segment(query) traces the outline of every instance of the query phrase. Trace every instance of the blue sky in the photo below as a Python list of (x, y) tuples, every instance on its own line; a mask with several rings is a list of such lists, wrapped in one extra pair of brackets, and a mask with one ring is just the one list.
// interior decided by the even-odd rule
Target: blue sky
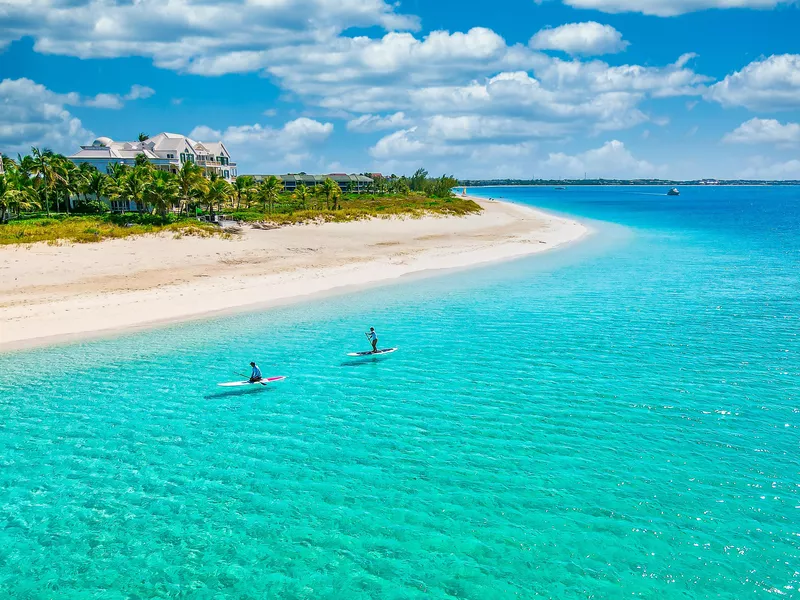
[(69, 154), (101, 135), (118, 140), (134, 139), (139, 132), (171, 131), (210, 141), (223, 139), (242, 173), (365, 171), (411, 173), (419, 166), (460, 177), (694, 177), (800, 179), (800, 8), (791, 0), (502, 0), (489, 3), (410, 0), (396, 4), (382, 0), (137, 0), (133, 2), (106, 0), (1, 0), (0, 152), (14, 156), (35, 144)]

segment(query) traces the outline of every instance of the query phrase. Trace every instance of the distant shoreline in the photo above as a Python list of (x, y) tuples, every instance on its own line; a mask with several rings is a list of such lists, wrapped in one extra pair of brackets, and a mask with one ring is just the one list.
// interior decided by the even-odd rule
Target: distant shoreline
[(536, 184), (530, 183), (472, 183), (468, 184), (460, 183), (458, 187), (476, 188), (487, 187), (540, 187), (544, 188), (559, 187), (647, 187), (654, 188), (677, 187), (700, 187), (704, 188), (727, 187), (789, 187), (800, 186), (800, 181), (788, 181), (784, 182), (746, 183), (727, 183), (707, 184), (674, 182), (660, 183), (611, 183), (607, 184), (591, 183), (561, 182)]
[(588, 228), (574, 220), (513, 203), (472, 198), (482, 206), (483, 213), (460, 217), (400, 218), (289, 226), (271, 230), (247, 229), (236, 239), (206, 238), (182, 238), (154, 235), (104, 241), (91, 244), (0, 246), (0, 261), (6, 266), (0, 287), (0, 352), (110, 336), (153, 327), (306, 300), (323, 294), (342, 292), (396, 280), (403, 276), (432, 270), (465, 268), (542, 252), (576, 241), (588, 233)]

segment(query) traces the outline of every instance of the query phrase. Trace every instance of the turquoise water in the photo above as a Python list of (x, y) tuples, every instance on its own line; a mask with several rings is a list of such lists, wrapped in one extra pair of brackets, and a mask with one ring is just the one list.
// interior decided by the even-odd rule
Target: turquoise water
[[(598, 234), (571, 249), (485, 268), (418, 280), (270, 311), (180, 326), (109, 340), (0, 356), (0, 598), (738, 598), (799, 597), (800, 576), (800, 198), (792, 188), (687, 188), (677, 200), (635, 189), (534, 190), (521, 188), (480, 191), (591, 219)], [(254, 358), (266, 375), (287, 375), (288, 380), (267, 389), (226, 393), (214, 383), (232, 380)], [(351, 361), (344, 353), (368, 348), (362, 333), (371, 325), (399, 352), (379, 360)]]

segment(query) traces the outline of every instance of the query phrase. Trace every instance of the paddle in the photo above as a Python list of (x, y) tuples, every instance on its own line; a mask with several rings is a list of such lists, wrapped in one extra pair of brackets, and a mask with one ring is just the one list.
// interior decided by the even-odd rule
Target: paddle
[[(246, 378), (249, 382), (250, 377), (246, 375), (241, 373), (235, 372), (236, 375)], [(259, 383), (262, 385), (266, 386), (267, 384), (266, 382), (262, 381), (252, 382), (254, 383)]]

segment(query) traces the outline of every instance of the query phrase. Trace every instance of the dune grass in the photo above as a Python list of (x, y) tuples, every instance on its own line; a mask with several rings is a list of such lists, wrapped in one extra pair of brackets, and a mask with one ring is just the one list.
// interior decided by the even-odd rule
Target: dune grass
[(85, 243), (154, 233), (173, 232), (177, 238), (187, 235), (201, 236), (224, 235), (223, 231), (217, 226), (200, 222), (194, 219), (185, 219), (172, 222), (159, 222), (155, 219), (148, 222), (136, 222), (138, 215), (132, 215), (128, 224), (118, 216), (104, 215), (106, 216), (78, 216), (47, 218), (35, 218), (16, 220), (0, 226), (0, 245), (25, 244), (44, 242), (55, 244), (62, 242)]
[(234, 219), (249, 222), (265, 222), (277, 225), (298, 224), (312, 222), (344, 222), (374, 218), (388, 218), (395, 217), (420, 218), (433, 215), (448, 216), (463, 216), (480, 213), (483, 209), (472, 200), (457, 197), (445, 198), (435, 198), (422, 195), (411, 194), (407, 196), (393, 195), (346, 194), (340, 200), (340, 209), (334, 210), (324, 207), (324, 201), (317, 198), (308, 201), (305, 206), (300, 202), (287, 196), (281, 197), (270, 212), (259, 206), (237, 211), (225, 212)]
[[(408, 195), (345, 194), (339, 201), (340, 207), (336, 211), (325, 207), (324, 199), (312, 198), (304, 204), (287, 194), (281, 194), (270, 212), (260, 205), (236, 211), (231, 207), (222, 207), (222, 213), (235, 220), (254, 223), (265, 223), (277, 226), (317, 222), (344, 222), (369, 219), (398, 217), (419, 218), (430, 215), (451, 216), (463, 216), (481, 212), (481, 207), (471, 200), (457, 197), (435, 198), (413, 193)], [(171, 232), (177, 237), (188, 236), (230, 236), (218, 226), (187, 217), (178, 218), (173, 215), (167, 217), (133, 214), (114, 214), (73, 216), (63, 215), (33, 215), (0, 225), (0, 245), (42, 243), (58, 244), (62, 242), (85, 243), (148, 234)]]

